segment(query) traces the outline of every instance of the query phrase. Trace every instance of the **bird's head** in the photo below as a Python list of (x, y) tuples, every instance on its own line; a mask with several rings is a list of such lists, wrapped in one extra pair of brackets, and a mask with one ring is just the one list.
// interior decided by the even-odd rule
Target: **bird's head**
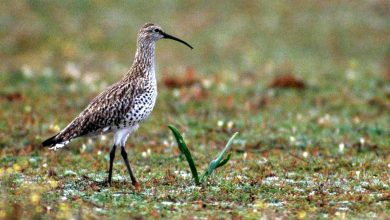
[(160, 26), (150, 23), (146, 23), (140, 30), (138, 36), (138, 40), (145, 41), (151, 41), (155, 42), (156, 41), (164, 38), (167, 39), (171, 39), (179, 42), (184, 44), (192, 49), (194, 48), (186, 42), (178, 38), (168, 34), (164, 32)]

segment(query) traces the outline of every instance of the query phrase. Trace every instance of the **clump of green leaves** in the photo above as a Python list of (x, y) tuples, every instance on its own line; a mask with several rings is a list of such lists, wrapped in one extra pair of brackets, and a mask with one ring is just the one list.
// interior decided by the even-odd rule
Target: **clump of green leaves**
[(195, 163), (189, 150), (182, 136), (178, 130), (178, 129), (171, 125), (167, 125), (172, 132), (175, 138), (177, 143), (180, 150), (185, 156), (187, 160), (191, 170), (192, 175), (196, 185), (199, 185), (205, 182), (206, 182), (207, 178), (218, 168), (223, 166), (224, 165), (229, 161), (231, 157), (231, 153), (228, 154), (226, 158), (223, 156), (227, 153), (231, 146), (233, 140), (238, 134), (238, 132), (234, 133), (232, 137), (229, 140), (225, 147), (218, 155), (215, 159), (210, 162), (208, 167), (204, 172), (200, 179), (196, 168)]

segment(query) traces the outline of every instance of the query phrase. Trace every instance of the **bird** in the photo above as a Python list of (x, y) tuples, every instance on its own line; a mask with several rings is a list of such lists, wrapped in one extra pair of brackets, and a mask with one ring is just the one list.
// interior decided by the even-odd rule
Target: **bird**
[(155, 46), (157, 41), (161, 39), (170, 39), (181, 43), (193, 49), (191, 45), (184, 41), (176, 37), (166, 33), (160, 26), (152, 23), (145, 23), (138, 32), (135, 57), (131, 67), (120, 80), (110, 86), (97, 95), (83, 111), (61, 131), (55, 135), (42, 142), (42, 146), (55, 150), (62, 148), (76, 138), (84, 136), (95, 136), (113, 132), (114, 142), (110, 152), (110, 158), (107, 182), (111, 187), (113, 163), (117, 146), (121, 148), (121, 153), (134, 187), (139, 188), (140, 184), (135, 177), (129, 163), (125, 145), (130, 134), (137, 130), (141, 122), (145, 121), (151, 113), (154, 107), (157, 96), (157, 86), (155, 68)]

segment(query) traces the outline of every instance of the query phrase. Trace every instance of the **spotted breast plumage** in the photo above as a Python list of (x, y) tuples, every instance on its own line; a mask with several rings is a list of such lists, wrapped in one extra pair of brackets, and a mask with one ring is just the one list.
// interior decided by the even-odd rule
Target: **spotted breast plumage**
[(164, 38), (176, 40), (192, 48), (189, 44), (164, 32), (158, 25), (147, 23), (139, 30), (137, 41), (137, 48), (134, 61), (132, 66), (122, 79), (109, 87), (97, 96), (72, 122), (56, 135), (44, 141), (41, 145), (56, 149), (63, 147), (73, 139), (82, 136), (93, 136), (110, 132), (114, 132), (114, 144), (110, 154), (110, 163), (108, 181), (111, 184), (113, 162), (115, 155), (116, 146), (120, 146), (122, 155), (134, 186), (139, 186), (132, 172), (127, 158), (127, 154), (124, 147), (128, 136), (138, 128), (140, 122), (144, 121), (150, 114), (154, 107), (157, 95), (157, 85), (155, 73), (154, 59), (155, 43), (158, 40)]

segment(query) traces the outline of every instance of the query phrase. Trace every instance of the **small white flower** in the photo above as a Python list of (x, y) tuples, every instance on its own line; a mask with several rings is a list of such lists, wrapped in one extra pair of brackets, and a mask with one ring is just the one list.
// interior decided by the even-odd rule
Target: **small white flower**
[(227, 128), (230, 129), (232, 129), (234, 124), (234, 122), (233, 121), (229, 121), (227, 124)]
[(362, 172), (358, 171), (355, 171), (356, 176), (359, 180), (360, 177), (360, 173)]
[(224, 121), (223, 120), (219, 120), (217, 123), (218, 128), (219, 127), (222, 127), (224, 125)]
[(257, 164), (260, 164), (258, 165), (264, 164), (268, 162), (268, 159), (264, 157), (261, 157), (258, 161), (257, 159)]
[(81, 71), (80, 70), (76, 65), (76, 64), (72, 62), (69, 62), (65, 64), (65, 73), (67, 74), (74, 79), (79, 79), (81, 75)]
[(246, 160), (247, 156), (247, 152), (244, 152), (243, 156), (243, 160)]
[(177, 98), (178, 97), (180, 96), (180, 91), (178, 89), (174, 89), (173, 92), (173, 96)]
[(45, 163), (42, 165), (45, 169), (47, 167), (47, 163)]
[(95, 87), (92, 89), (97, 89), (97, 87), (95, 83), (97, 80), (97, 75), (99, 75), (99, 74), (92, 72), (89, 72), (85, 73), (82, 77), (81, 81), (85, 84), (91, 86)]
[(309, 156), (309, 153), (306, 151), (303, 152), (303, 157), (306, 158)]
[(328, 113), (326, 114), (322, 117), (319, 118), (317, 122), (318, 124), (322, 125), (326, 125), (330, 123), (331, 123), (331, 117)]
[(365, 141), (365, 140), (362, 136), (359, 141), (360, 141), (361, 145), (364, 145)]
[(30, 66), (28, 65), (23, 65), (22, 67), (22, 71), (23, 75), (27, 78), (32, 78), (33, 74), (33, 72)]
[(342, 153), (343, 153), (345, 146), (345, 144), (343, 142), (339, 144), (339, 152)]
[(347, 79), (353, 81), (351, 80), (355, 80), (356, 76), (356, 71), (355, 71), (352, 69), (347, 69), (345, 75), (346, 73), (346, 77)]
[(360, 123), (361, 121), (359, 117), (357, 116), (353, 118), (353, 122), (356, 124)]
[(213, 82), (209, 79), (206, 79), (202, 80), (202, 85), (207, 89), (211, 87), (212, 83)]
[(87, 147), (85, 143), (83, 143), (81, 148), (81, 152), (85, 152), (85, 151)]

